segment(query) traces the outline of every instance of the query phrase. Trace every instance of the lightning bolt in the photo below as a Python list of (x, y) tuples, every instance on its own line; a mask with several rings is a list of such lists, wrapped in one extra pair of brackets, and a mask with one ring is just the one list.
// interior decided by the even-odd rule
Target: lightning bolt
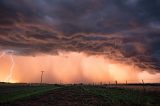
[(2, 52), (1, 56), (0, 54), (0, 60), (5, 54), (5, 52)]
[(9, 75), (7, 77), (4, 82), (8, 82), (12, 79), (13, 71), (15, 64), (14, 59), (12, 54), (11, 53), (10, 58), (12, 63), (9, 71)]
[(7, 53), (11, 54), (10, 57), (12, 63), (10, 69), (9, 70), (9, 74), (5, 80), (4, 81), (4, 82), (8, 82), (12, 79), (13, 71), (15, 64), (14, 59), (12, 53), (14, 53), (14, 51), (10, 50), (4, 52), (0, 55), (0, 59), (1, 58)]

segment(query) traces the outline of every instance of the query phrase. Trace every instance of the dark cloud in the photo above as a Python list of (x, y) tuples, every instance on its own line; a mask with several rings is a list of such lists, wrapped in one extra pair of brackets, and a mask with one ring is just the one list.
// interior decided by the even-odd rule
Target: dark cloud
[(61, 50), (68, 51), (87, 52), (85, 53), (93, 54), (95, 53), (104, 54), (109, 57), (117, 60), (126, 61), (129, 59), (131, 60), (140, 67), (145, 68), (145, 67), (154, 69), (159, 70), (160, 68), (159, 64), (160, 60), (160, 4), (159, 0), (150, 1), (152, 0), (11, 0), (0, 0), (0, 50), (13, 50), (19, 55), (35, 55), (38, 53), (47, 53), (54, 54)]

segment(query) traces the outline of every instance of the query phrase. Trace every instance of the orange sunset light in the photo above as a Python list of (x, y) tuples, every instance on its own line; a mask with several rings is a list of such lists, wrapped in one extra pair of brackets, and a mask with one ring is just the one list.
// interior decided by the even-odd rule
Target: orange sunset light
[[(131, 82), (138, 82), (142, 81), (139, 79), (146, 79), (145, 75), (150, 76), (152, 76), (152, 78), (156, 78), (160, 75), (158, 74), (152, 74), (145, 72), (141, 72), (139, 68), (138, 67), (134, 68), (133, 65), (128, 65), (124, 63), (117, 62), (113, 60), (105, 58), (103, 55), (93, 55), (89, 56), (84, 53), (70, 52), (62, 52), (64, 53), (59, 53), (59, 55), (40, 55), (35, 57), (29, 56), (13, 56), (15, 64), (13, 71), (12, 76), (8, 81), (13, 83), (18, 82), (36, 83), (40, 82), (40, 77), (41, 73), (40, 73), (43, 69), (44, 73), (44, 82), (49, 83), (60, 83), (58, 82), (67, 83), (97, 83), (101, 82), (104, 83), (113, 82), (117, 80), (118, 82), (123, 83), (127, 80)], [(2, 81), (6, 81), (7, 76), (9, 72), (11, 65), (11, 60), (9, 59), (9, 55), (6, 55), (0, 62), (2, 62), (6, 64), (7, 65), (1, 65), (1, 69), (0, 80)]]

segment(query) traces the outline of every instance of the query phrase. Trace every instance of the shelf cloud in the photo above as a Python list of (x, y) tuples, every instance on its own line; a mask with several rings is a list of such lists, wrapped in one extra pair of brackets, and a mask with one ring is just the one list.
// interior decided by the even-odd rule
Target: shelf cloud
[(123, 61), (129, 64), (133, 63), (141, 68), (148, 68), (153, 69), (158, 72), (160, 68), (160, 25), (160, 1), (158, 0), (150, 1), (152, 0), (11, 0), (0, 0), (0, 51), (13, 50), (15, 55), (35, 55), (43, 53), (56, 55), (60, 51), (64, 51), (83, 52), (89, 55), (99, 54), (114, 59), (118, 61)]

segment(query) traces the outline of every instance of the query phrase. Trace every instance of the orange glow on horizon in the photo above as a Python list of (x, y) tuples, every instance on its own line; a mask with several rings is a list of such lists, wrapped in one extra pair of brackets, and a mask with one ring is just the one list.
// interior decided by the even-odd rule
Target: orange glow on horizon
[[(70, 52), (62, 52), (58, 54), (60, 55), (40, 55), (35, 57), (27, 56), (13, 56), (15, 62), (15, 66), (13, 70), (13, 75), (9, 82), (14, 82), (12, 83), (18, 82), (35, 83), (39, 83), (40, 81), (40, 77), (42, 69), (44, 71), (43, 82), (50, 83), (61, 83), (59, 82), (66, 83), (100, 83), (100, 82), (104, 83), (108, 83), (109, 81), (114, 83), (115, 80), (119, 81), (117, 82), (125, 83), (126, 80), (131, 83), (136, 82), (141, 82), (141, 79), (145, 79), (149, 77), (152, 76), (152, 79), (157, 78), (160, 76), (160, 74), (153, 74), (145, 73), (145, 71), (141, 72), (139, 68), (133, 69), (133, 65), (128, 65), (123, 63), (119, 63), (113, 60), (107, 59), (103, 57), (105, 56), (99, 55), (94, 55), (88, 56), (88, 55), (84, 53)], [(11, 62), (9, 58), (9, 55), (7, 55), (0, 59), (0, 81), (4, 81), (7, 76), (9, 72), (9, 68), (11, 64)], [(159, 80), (154, 81), (152, 82), (160, 81), (160, 78)], [(145, 77), (146, 74), (148, 77)]]

